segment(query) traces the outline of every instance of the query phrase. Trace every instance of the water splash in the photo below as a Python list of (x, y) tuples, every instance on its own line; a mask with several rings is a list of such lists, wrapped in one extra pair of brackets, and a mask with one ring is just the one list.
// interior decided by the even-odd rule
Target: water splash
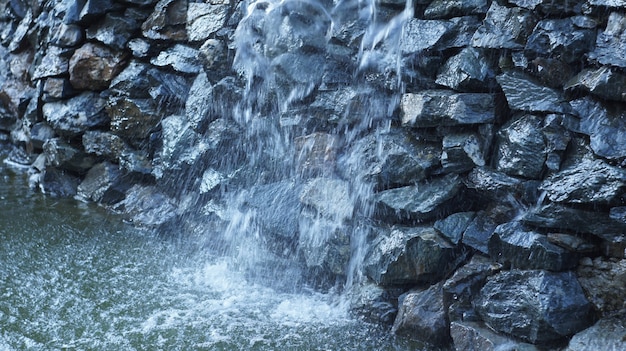
[[(242, 4), (243, 16), (234, 34), (233, 46), (236, 50), (233, 67), (242, 83), (242, 92), (237, 101), (221, 101), (220, 111), (226, 112), (242, 131), (236, 153), (245, 158), (231, 161), (230, 169), (240, 169), (242, 182), (231, 181), (224, 195), (226, 227), (224, 231), (225, 251), (254, 281), (291, 282), (289, 289), (297, 289), (310, 283), (332, 289), (355, 285), (363, 280), (361, 269), (372, 230), (369, 224), (374, 210), (373, 195), (375, 184), (369, 179), (346, 177), (340, 166), (361, 167), (362, 160), (351, 154), (352, 144), (366, 133), (386, 133), (391, 127), (403, 88), (402, 81), (400, 44), (405, 23), (413, 16), (414, 9), (410, 0), (401, 11), (381, 10), (375, 0), (253, 0)], [(206, 178), (224, 180), (211, 169)], [(233, 150), (227, 149), (221, 153), (228, 155)]]

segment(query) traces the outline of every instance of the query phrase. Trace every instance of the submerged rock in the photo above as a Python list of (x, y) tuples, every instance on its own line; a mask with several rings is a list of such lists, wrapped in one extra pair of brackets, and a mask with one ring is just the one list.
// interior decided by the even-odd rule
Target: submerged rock
[(124, 200), (117, 203), (113, 206), (113, 209), (127, 216), (132, 223), (140, 226), (155, 227), (161, 225), (174, 218), (176, 214), (176, 208), (174, 200), (163, 194), (154, 186), (145, 186), (137, 184), (133, 186), (126, 192), (126, 196)]
[(514, 270), (500, 273), (490, 278), (481, 291), (480, 296), (476, 301), (476, 307), (482, 318), (490, 328), (532, 343), (544, 343), (562, 339), (575, 333), (591, 325), (591, 305), (584, 295), (583, 291), (574, 274), (570, 272), (555, 273), (544, 271), (522, 271)]
[(420, 291), (411, 291), (399, 297), (399, 310), (396, 319), (392, 328), (393, 333), (417, 340), (424, 341), (430, 344), (440, 345), (449, 343), (450, 339), (448, 322), (446, 312), (443, 301), (443, 293), (442, 284), (440, 283), (432, 286), (426, 290)]

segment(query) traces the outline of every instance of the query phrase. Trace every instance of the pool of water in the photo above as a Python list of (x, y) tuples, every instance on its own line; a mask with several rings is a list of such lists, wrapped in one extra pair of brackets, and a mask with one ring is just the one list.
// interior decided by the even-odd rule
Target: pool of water
[(376, 327), (350, 316), (342, 298), (336, 294), (311, 291), (281, 292), (260, 284), (247, 281), (245, 275), (231, 268), (228, 257), (215, 257), (150, 232), (125, 225), (121, 219), (98, 207), (68, 199), (53, 198), (28, 188), (26, 175), (21, 171), (2, 165), (0, 169), (0, 350), (385, 350), (413, 350), (421, 348), (411, 342), (393, 337)]

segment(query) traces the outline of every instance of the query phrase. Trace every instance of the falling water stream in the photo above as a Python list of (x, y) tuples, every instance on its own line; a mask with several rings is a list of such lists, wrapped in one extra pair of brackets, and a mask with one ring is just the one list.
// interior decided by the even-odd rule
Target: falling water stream
[[(325, 132), (347, 143), (362, 131), (388, 128), (401, 86), (399, 71), (393, 84), (397, 96), (374, 97), (360, 73), (368, 70), (386, 74), (399, 68), (398, 45), (402, 24), (413, 15), (411, 6), (387, 22), (377, 21), (375, 1), (339, 1), (333, 5), (329, 1), (250, 1), (235, 35), (235, 68), (247, 83), (240, 102), (223, 108), (236, 123), (245, 127), (245, 136), (238, 152), (246, 155), (246, 168), (259, 169), (258, 178), (243, 182), (244, 186), (223, 194), (229, 204), (224, 209), (228, 224), (214, 233), (211, 224), (197, 231), (204, 239), (198, 240), (176, 233), (167, 236), (125, 225), (120, 218), (98, 207), (66, 199), (51, 198), (29, 189), (25, 173), (4, 167), (0, 171), (0, 350), (409, 350), (423, 350), (422, 345), (391, 336), (385, 328), (369, 324), (350, 313), (349, 298), (343, 291), (362, 279), (359, 266), (365, 251), (366, 232), (354, 222), (349, 228), (351, 257), (344, 273), (338, 275), (345, 281), (320, 289), (307, 288), (308, 284), (275, 284), (275, 280), (298, 280), (297, 273), (287, 272), (291, 264), (275, 265), (257, 242), (263, 230), (258, 221), (261, 209), (240, 207), (255, 196), (255, 189), (273, 187), (279, 192), (292, 185), (305, 186), (311, 177), (298, 169), (298, 159), (294, 139), (315, 131), (292, 128), (290, 111), (320, 86), (321, 71), (315, 66), (306, 66), (307, 72), (291, 72), (296, 78), (286, 82), (281, 77), (289, 63), (294, 71), (303, 69), (302, 62), (289, 62), (292, 53), (301, 50), (323, 53), (327, 51), (331, 34), (341, 25), (342, 16), (357, 16), (357, 24), (365, 28), (353, 74), (352, 90), (369, 98), (360, 108), (358, 122), (339, 123)], [(327, 211), (342, 214), (332, 217), (313, 216), (312, 220), (298, 223), (300, 244), (318, 245), (348, 217), (367, 219), (372, 185), (350, 180), (349, 208), (332, 208), (336, 194), (328, 199)], [(250, 273), (267, 262), (272, 266), (271, 279), (256, 279)], [(280, 215), (290, 204), (267, 203), (270, 215)], [(285, 20), (292, 21), (293, 32), (286, 36), (277, 32)], [(227, 245), (208, 245), (214, 239)], [(309, 14), (310, 18), (298, 18), (298, 13)], [(240, 173), (235, 164), (226, 167)]]

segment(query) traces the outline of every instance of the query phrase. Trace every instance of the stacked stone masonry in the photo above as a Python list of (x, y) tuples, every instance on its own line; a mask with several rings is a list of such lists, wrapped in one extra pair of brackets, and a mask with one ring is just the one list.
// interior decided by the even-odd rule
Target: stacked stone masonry
[[(353, 228), (368, 226), (370, 247), (362, 265), (366, 278), (359, 290), (370, 299), (353, 308), (377, 323), (390, 324), (392, 333), (462, 350), (495, 350), (506, 344), (512, 349), (561, 348), (584, 351), (590, 345), (610, 345), (615, 349), (626, 349), (626, 193), (626, 2), (615, 0), (472, 0), (466, 1), (412, 0), (408, 16), (405, 1), (378, 0), (377, 16), (384, 21), (403, 19), (398, 42), (366, 46), (369, 27), (354, 13), (355, 1), (320, 1), (336, 22), (332, 23), (314, 6), (287, 0), (279, 17), (255, 18), (270, 5), (256, 4), (256, 11), (246, 15), (250, 2), (215, 0), (0, 0), (0, 137), (12, 150), (7, 162), (27, 167), (32, 185), (47, 194), (89, 200), (123, 214), (138, 225), (158, 228), (175, 225), (182, 231), (195, 225), (181, 222), (185, 215), (214, 202), (224, 187), (245, 183), (250, 176), (267, 177), (266, 185), (253, 187), (248, 207), (257, 209), (278, 250), (288, 250), (280, 242), (298, 242), (304, 266), (328, 277), (345, 277)], [(229, 109), (250, 94), (244, 76), (263, 73), (247, 71), (246, 56), (262, 53), (278, 87), (253, 103), (260, 112), (270, 114), (289, 135), (298, 158), (295, 165), (301, 184), (275, 180), (267, 169), (241, 170), (251, 157), (238, 149), (252, 140), (245, 121), (234, 117)], [(353, 184), (371, 185), (370, 212), (358, 212), (351, 194)], [(304, 223), (314, 223), (325, 233), (323, 243), (312, 241)], [(383, 67), (362, 68), (367, 52)], [(395, 58), (373, 56), (385, 45)], [(291, 105), (280, 110), (273, 101), (287, 97)], [(266, 203), (281, 204), (270, 211)], [(322, 200), (334, 198), (332, 206)]]

